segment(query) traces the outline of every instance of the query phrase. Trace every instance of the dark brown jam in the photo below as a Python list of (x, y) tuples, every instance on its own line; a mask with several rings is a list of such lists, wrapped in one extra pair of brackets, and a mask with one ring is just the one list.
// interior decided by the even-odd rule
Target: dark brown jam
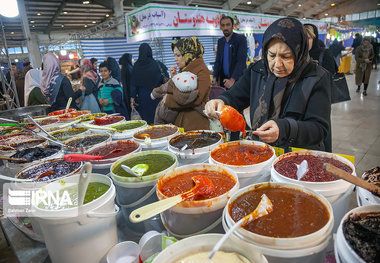
[(56, 179), (71, 173), (77, 170), (80, 166), (82, 162), (67, 162), (63, 160), (59, 159), (60, 160), (55, 160), (44, 162), (43, 164), (35, 166), (19, 174), (18, 178), (23, 179), (33, 179), (38, 177), (44, 174), (48, 174), (47, 176), (43, 176), (35, 181), (44, 181)]
[(90, 135), (75, 139), (74, 139), (66, 143), (66, 145), (77, 148), (87, 147), (95, 145), (105, 141), (109, 138), (109, 135)]
[(373, 213), (351, 214), (347, 220), (343, 224), (343, 233), (346, 239), (349, 244), (353, 249), (365, 262), (370, 263), (376, 263), (380, 262), (380, 212)]
[(144, 139), (147, 137), (151, 138), (152, 139), (157, 139), (169, 136), (174, 134), (179, 129), (175, 127), (168, 126), (154, 127), (155, 126), (148, 128), (141, 131), (137, 133), (134, 137), (138, 139)]
[(220, 134), (216, 133), (204, 132), (186, 132), (186, 133), (178, 135), (170, 140), (170, 145), (178, 149), (181, 149), (184, 145), (188, 145), (187, 149), (193, 149), (200, 148), (212, 145), (220, 141), (222, 139), (221, 138)]
[(46, 147), (37, 147), (29, 148), (19, 151), (17, 151), (13, 156), (12, 154), (11, 158), (17, 158), (26, 159), (30, 162), (31, 162), (45, 158), (55, 154), (59, 151), (60, 151), (61, 147), (59, 146), (50, 145)]

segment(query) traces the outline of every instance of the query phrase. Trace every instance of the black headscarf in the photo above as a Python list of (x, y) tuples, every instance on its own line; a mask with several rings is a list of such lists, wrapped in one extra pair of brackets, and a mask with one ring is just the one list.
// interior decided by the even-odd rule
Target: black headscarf
[(343, 42), (339, 42), (337, 41), (339, 40), (335, 39), (332, 44), (329, 48), (330, 51), (334, 57), (337, 57), (341, 52), (341, 51), (345, 49), (342, 43)]
[(156, 88), (159, 83), (161, 79), (161, 72), (157, 62), (153, 59), (152, 50), (150, 46), (146, 43), (142, 43), (139, 48), (139, 55), (138, 59), (135, 63), (132, 70), (132, 80), (131, 84), (137, 87), (137, 86), (151, 89)]
[[(131, 96), (131, 88), (130, 88), (132, 72), (133, 65), (132, 64), (132, 55), (128, 53), (125, 53), (119, 60), (119, 65), (121, 65), (121, 76), (124, 94), (124, 98), (128, 103)], [(129, 103), (126, 104), (127, 106), (129, 112)]]
[[(255, 109), (252, 119), (252, 129), (255, 129), (259, 127), (270, 118), (278, 118), (280, 113), (282, 100), (285, 90), (287, 87), (291, 88), (291, 84), (296, 82), (301, 75), (303, 71), (310, 61), (308, 49), (308, 39), (301, 22), (293, 18), (281, 18), (272, 23), (265, 32), (263, 38), (263, 59), (267, 75), (264, 87), (260, 88), (258, 99), (254, 101), (254, 105), (250, 105)], [(267, 58), (268, 45), (272, 39), (278, 39), (283, 41), (292, 51), (294, 58), (294, 69), (289, 76), (282, 78), (277, 78), (270, 70)]]
[(130, 95), (130, 88), (132, 69), (133, 67), (132, 62), (132, 55), (128, 53), (125, 53), (119, 60), (119, 65), (121, 65), (121, 77), (123, 86), (128, 92), (129, 97)]
[(121, 73), (120, 68), (116, 60), (112, 57), (107, 57), (107, 63), (109, 66), (111, 70), (111, 76), (115, 79), (120, 83), (121, 83)]

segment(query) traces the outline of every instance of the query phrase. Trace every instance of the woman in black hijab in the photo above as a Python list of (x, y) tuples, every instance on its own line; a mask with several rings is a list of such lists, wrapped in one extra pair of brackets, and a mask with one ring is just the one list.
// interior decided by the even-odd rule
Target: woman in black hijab
[(159, 86), (164, 83), (166, 77), (168, 77), (167, 68), (163, 65), (153, 59), (151, 47), (146, 43), (142, 43), (139, 48), (139, 55), (138, 59), (134, 65), (132, 70), (131, 93), (131, 107), (135, 108), (137, 105), (135, 102), (135, 98), (138, 98), (138, 110), (143, 120), (147, 121), (148, 124), (152, 124), (154, 121), (155, 111), (158, 104), (161, 100), (152, 100), (150, 95), (153, 89)]
[(330, 115), (331, 111), (330, 94), (330, 78), (327, 72), (311, 60), (309, 56), (307, 37), (302, 25), (296, 18), (281, 18), (270, 25), (263, 35), (263, 59), (251, 65), (241, 78), (227, 91), (214, 100), (209, 101), (206, 105), (206, 115), (217, 119), (216, 111), (220, 111), (224, 104), (229, 105), (240, 111), (250, 106), (250, 115), (253, 132), (261, 141), (286, 148), (290, 146), (331, 151), (331, 142), (327, 141), (330, 129)]
[(336, 64), (333, 56), (330, 51), (323, 46), (321, 46), (320, 39), (318, 38), (319, 34), (318, 30), (316, 26), (312, 24), (304, 24), (308, 38), (309, 44), (309, 54), (312, 59), (317, 62), (324, 68), (333, 76), (338, 70), (338, 68)]
[(132, 60), (132, 55), (128, 53), (125, 53), (119, 60), (119, 64), (121, 67), (121, 77), (123, 89), (124, 99), (126, 103), (129, 114), (131, 113), (130, 101), (131, 95), (131, 85), (132, 67), (133, 69)]

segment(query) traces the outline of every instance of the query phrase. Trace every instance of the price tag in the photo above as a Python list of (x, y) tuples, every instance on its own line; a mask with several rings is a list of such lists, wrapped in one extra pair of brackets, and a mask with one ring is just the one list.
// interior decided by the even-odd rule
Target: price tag
[(292, 152), (301, 151), (307, 151), (307, 149), (294, 147), (290, 147)]
[(277, 157), (283, 154), (284, 154), (284, 149), (282, 148), (277, 147), (273, 147), (275, 151), (275, 153)]
[(184, 133), (184, 128), (179, 128), (179, 133)]

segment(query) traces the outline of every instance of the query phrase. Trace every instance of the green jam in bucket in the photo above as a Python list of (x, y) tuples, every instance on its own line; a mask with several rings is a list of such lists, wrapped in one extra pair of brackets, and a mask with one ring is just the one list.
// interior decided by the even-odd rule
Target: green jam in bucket
[[(71, 200), (72, 204), (68, 204), (67, 202), (63, 202), (63, 200), (61, 204), (54, 203), (56, 202), (51, 202), (46, 205), (42, 202), (37, 206), (42, 209), (53, 210), (58, 210), (71, 208), (79, 206), (78, 205), (78, 185), (74, 185), (61, 189), (59, 192), (59, 196), (63, 198), (64, 192), (65, 191), (67, 191)], [(110, 186), (102, 183), (94, 182), (90, 182), (86, 191), (85, 197), (84, 200), (84, 204), (86, 204), (94, 200), (95, 200), (107, 192), (110, 187)]]
[(119, 124), (111, 126), (113, 128), (115, 128), (118, 132), (122, 132), (124, 131), (133, 129), (144, 126), (145, 123), (141, 121), (129, 121), (131, 122), (126, 122)]
[(144, 164), (148, 166), (148, 170), (144, 172), (143, 176), (151, 175), (165, 170), (174, 164), (175, 162), (174, 158), (168, 155), (162, 154), (148, 154), (134, 157), (130, 159), (126, 160), (119, 164), (114, 168), (112, 172), (118, 176), (131, 177), (136, 177), (131, 174), (126, 172), (121, 166), (122, 164), (127, 166), (131, 168), (139, 164)]

